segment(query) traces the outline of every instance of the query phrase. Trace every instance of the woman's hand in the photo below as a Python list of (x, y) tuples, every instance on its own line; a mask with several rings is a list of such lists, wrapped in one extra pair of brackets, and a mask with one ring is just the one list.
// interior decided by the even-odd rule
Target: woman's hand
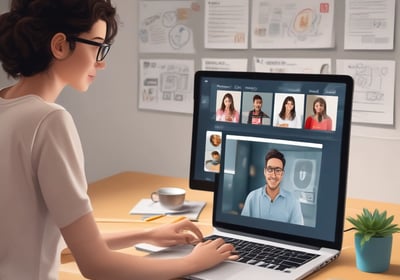
[(162, 225), (149, 230), (146, 242), (158, 246), (167, 247), (182, 244), (196, 244), (200, 242), (203, 238), (202, 232), (200, 230), (196, 225), (187, 219), (183, 220), (175, 223)]
[(195, 271), (199, 271), (207, 269), (212, 267), (226, 260), (237, 260), (239, 256), (235, 252), (234, 246), (231, 244), (225, 243), (223, 239), (219, 238), (219, 239), (205, 241), (196, 245), (193, 250), (188, 256), (184, 258), (188, 266), (193, 268)]
[(239, 257), (235, 251), (234, 246), (225, 242), (223, 239), (209, 240), (201, 243), (203, 236), (199, 228), (187, 219), (186, 219), (176, 223), (162, 225), (158, 227), (149, 230), (146, 242), (159, 246), (166, 247), (181, 244), (197, 244), (189, 255), (183, 258), (186, 266), (189, 270), (194, 272), (204, 270), (212, 267), (226, 260), (235, 260)]

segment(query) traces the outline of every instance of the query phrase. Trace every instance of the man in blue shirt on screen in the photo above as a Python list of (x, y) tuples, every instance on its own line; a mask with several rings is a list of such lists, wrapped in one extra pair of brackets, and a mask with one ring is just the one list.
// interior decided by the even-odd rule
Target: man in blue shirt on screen
[(284, 155), (277, 150), (273, 149), (268, 152), (265, 158), (264, 174), (266, 181), (266, 185), (254, 190), (250, 192), (245, 201), (241, 215), (278, 221), (283, 222), (287, 222), (295, 224), (303, 225), (304, 221), (299, 200), (290, 192), (281, 188), (280, 184), (284, 174), (284, 169), (286, 161)]

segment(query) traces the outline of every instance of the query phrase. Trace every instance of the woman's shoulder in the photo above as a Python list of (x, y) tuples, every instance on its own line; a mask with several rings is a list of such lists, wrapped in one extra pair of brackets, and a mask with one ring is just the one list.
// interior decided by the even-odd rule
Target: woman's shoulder
[[(45, 114), (52, 111), (56, 111), (60, 110), (66, 112), (65, 108), (60, 105), (55, 103), (47, 102), (39, 96), (31, 94), (29, 95), (25, 95), (17, 98), (7, 99), (0, 99), (1, 105), (5, 107), (30, 111), (28, 112), (32, 113)], [(29, 114), (24, 114), (27, 115)]]
[(33, 122), (44, 122), (69, 123), (73, 121), (70, 113), (62, 106), (58, 104), (51, 102), (47, 102), (40, 97), (35, 95), (27, 95), (20, 98), (13, 99), (9, 101), (9, 107), (15, 107), (14, 110), (19, 110)]
[(68, 111), (61, 105), (56, 103), (44, 101), (41, 97), (33, 95), (29, 95), (31, 96), (26, 96), (26, 100), (25, 105), (33, 109), (31, 110), (38, 114), (48, 115), (57, 112), (64, 115), (70, 115)]

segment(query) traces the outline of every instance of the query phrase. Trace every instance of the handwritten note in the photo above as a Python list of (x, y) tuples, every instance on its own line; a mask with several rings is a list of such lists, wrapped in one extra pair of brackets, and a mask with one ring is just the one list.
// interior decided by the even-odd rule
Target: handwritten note
[(345, 49), (393, 49), (395, 13), (395, 0), (376, 0), (372, 1), (358, 0), (346, 0), (345, 29)]
[(248, 36), (249, 14), (248, 12), (249, 8), (249, 0), (215, 0), (211, 1), (205, 1), (205, 20), (204, 24), (205, 34), (205, 48), (242, 49), (248, 48)]

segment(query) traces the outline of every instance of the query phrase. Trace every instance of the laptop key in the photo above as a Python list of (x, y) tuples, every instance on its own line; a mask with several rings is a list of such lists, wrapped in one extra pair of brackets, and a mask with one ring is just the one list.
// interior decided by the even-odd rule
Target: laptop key
[(204, 239), (207, 240), (213, 240), (217, 238), (222, 238), (225, 242), (233, 244), (235, 247), (236, 252), (238, 252), (239, 258), (235, 261), (269, 269), (280, 270), (289, 273), (301, 265), (317, 257), (317, 254), (306, 253), (298, 251), (261, 244), (253, 242), (213, 235)]

